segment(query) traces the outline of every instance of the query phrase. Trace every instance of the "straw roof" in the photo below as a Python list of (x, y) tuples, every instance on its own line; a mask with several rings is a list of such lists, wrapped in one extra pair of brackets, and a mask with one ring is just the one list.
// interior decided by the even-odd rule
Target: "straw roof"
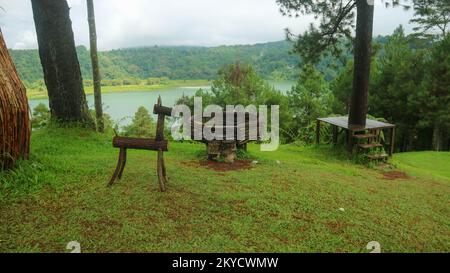
[(26, 94), (26, 90), (19, 77), (5, 44), (1, 30), (0, 31), (0, 169), (5, 169), (12, 168), (16, 160), (20, 158), (27, 159), (29, 154), (30, 136), (29, 108)]

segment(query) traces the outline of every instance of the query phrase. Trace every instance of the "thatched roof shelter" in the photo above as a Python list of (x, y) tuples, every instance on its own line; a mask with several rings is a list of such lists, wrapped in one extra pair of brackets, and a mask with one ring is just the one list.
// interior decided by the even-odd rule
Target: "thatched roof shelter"
[(16, 160), (22, 158), (27, 159), (29, 154), (30, 136), (29, 107), (26, 95), (26, 90), (19, 77), (8, 51), (0, 29), (0, 169), (8, 169), (13, 167)]

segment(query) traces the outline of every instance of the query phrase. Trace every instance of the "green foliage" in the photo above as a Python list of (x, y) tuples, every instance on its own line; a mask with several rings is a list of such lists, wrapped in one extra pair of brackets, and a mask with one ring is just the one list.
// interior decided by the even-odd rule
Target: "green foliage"
[(289, 39), (296, 39), (294, 50), (297, 53), (308, 62), (317, 63), (328, 49), (335, 56), (341, 55), (342, 51), (339, 41), (351, 38), (351, 34), (353, 29), (355, 13), (353, 12), (356, 5), (355, 1), (344, 2), (340, 0), (322, 1), (321, 2), (305, 0), (277, 0), (281, 13), (287, 16), (313, 15), (322, 18), (319, 25), (311, 24), (308, 29), (303, 34), (296, 37), (287, 29), (287, 35)]
[(7, 196), (21, 196), (26, 195), (40, 189), (50, 183), (44, 176), (40, 175), (43, 170), (43, 166), (37, 161), (20, 161), (16, 163), (15, 168), (0, 173), (0, 201)]
[(397, 145), (402, 150), (412, 149), (411, 145), (418, 146), (414, 143), (414, 136), (418, 133), (416, 129), (418, 121), (423, 118), (411, 104), (411, 97), (420, 91), (424, 73), (424, 64), (423, 51), (419, 50), (412, 50), (409, 45), (409, 39), (405, 36), (403, 28), (399, 27), (390, 38), (384, 49), (383, 53), (378, 60), (379, 72), (372, 80), (374, 85), (371, 89), (369, 103), (371, 106), (369, 111), (376, 116), (380, 116), (397, 124)]
[[(280, 7), (280, 11), (283, 15), (291, 17), (293, 16), (298, 17), (302, 15), (311, 15), (316, 18), (320, 18), (318, 25), (312, 23), (307, 31), (300, 35), (296, 36), (287, 29), (287, 37), (291, 40), (295, 40), (293, 51), (299, 54), (306, 62), (316, 63), (321, 59), (327, 55), (340, 56), (345, 52), (345, 48), (350, 48), (352, 41), (352, 33), (355, 28), (355, 12), (357, 0), (344, 1), (340, 0), (314, 1), (308, 0), (275, 0)], [(388, 6), (402, 6), (408, 10), (408, 0), (381, 0)]]
[(288, 103), (293, 115), (293, 121), (290, 130), (291, 140), (300, 140), (306, 143), (312, 143), (314, 139), (315, 122), (316, 118), (327, 116), (332, 113), (332, 107), (334, 99), (333, 95), (329, 89), (328, 84), (325, 80), (323, 75), (311, 65), (307, 65), (302, 68), (298, 82), (288, 93)]
[(142, 137), (155, 137), (156, 127), (152, 117), (149, 112), (145, 107), (141, 106), (136, 112), (131, 124), (128, 125), (123, 128), (123, 132), (125, 136)]
[(142, 82), (139, 79), (135, 78), (127, 78), (122, 81), (122, 85), (138, 85)]
[[(333, 105), (333, 113), (341, 115), (346, 115), (349, 113), (350, 103), (353, 85), (354, 69), (354, 59), (348, 59), (346, 64), (330, 82), (330, 89), (331, 89), (335, 99)], [(377, 89), (374, 85), (374, 79), (376, 79), (379, 69), (377, 65), (377, 54), (379, 49), (384, 46), (381, 44), (386, 44), (389, 38), (385, 40), (383, 39), (386, 38), (381, 36), (377, 38), (372, 47), (373, 48), (371, 68), (370, 71), (370, 76), (371, 80), (369, 84), (369, 91)]]
[[(384, 118), (388, 121), (396, 124), (397, 128), (396, 135), (396, 148), (401, 151), (432, 149), (439, 145), (442, 150), (449, 150), (449, 121), (450, 110), (449, 97), (450, 91), (449, 72), (449, 42), (447, 38), (430, 43), (418, 38), (414, 35), (406, 36), (402, 27), (400, 25), (388, 39), (376, 39), (382, 47), (373, 54), (371, 69), (371, 80), (369, 90), (369, 112), (375, 116)], [(344, 69), (331, 81), (330, 86), (335, 98), (333, 113), (344, 115), (348, 113), (348, 108), (353, 81), (353, 64), (350, 60)], [(439, 141), (438, 145), (432, 143), (432, 139)]]
[(213, 102), (223, 107), (227, 105), (235, 105), (239, 104), (246, 105), (253, 104), (258, 105), (266, 103), (266, 96), (271, 92), (275, 92), (256, 72), (251, 65), (242, 65), (237, 63), (233, 65), (228, 65), (219, 70), (218, 77), (217, 79), (213, 81), (211, 89), (212, 97)]
[[(211, 47), (191, 47), (185, 46), (132, 48), (99, 52), (99, 61), (103, 85), (109, 85), (136, 84), (138, 80), (153, 84), (158, 81), (162, 84), (169, 79), (213, 79), (218, 71), (223, 65), (240, 61), (252, 64), (260, 75), (267, 79), (285, 80), (294, 78), (299, 58), (288, 53), (292, 43), (284, 41), (261, 44)], [(42, 81), (43, 77), (42, 69), (37, 50), (9, 50), (22, 80), (23, 80), (28, 88), (37, 81)], [(77, 52), (83, 79), (92, 81), (91, 63), (89, 52), (84, 46), (78, 46)]]
[(39, 128), (47, 126), (47, 125), (51, 118), (49, 109), (48, 108), (45, 104), (41, 103), (40, 103), (33, 109), (32, 120), (31, 118), (32, 128)]
[[(112, 130), (112, 129), (117, 127), (117, 126), (116, 122), (114, 122), (110, 115), (106, 113), (103, 113), (103, 117), (104, 127), (105, 131)], [(93, 117), (97, 116), (96, 115), (95, 109), (90, 109), (89, 111), (92, 117)], [(97, 120), (95, 117), (94, 122), (96, 123), (96, 128), (98, 128), (97, 124)]]
[(415, 110), (418, 118), (418, 128), (432, 128), (433, 132), (433, 149), (440, 150), (449, 148), (450, 132), (450, 101), (450, 56), (449, 52), (450, 44), (450, 36), (447, 36), (446, 38), (434, 44), (433, 48), (429, 51), (425, 59), (424, 67), (425, 71), (424, 79), (418, 91), (409, 95), (411, 108)]
[(333, 112), (337, 114), (345, 115), (349, 113), (350, 101), (352, 92), (353, 82), (353, 78), (354, 64), (353, 60), (348, 60), (347, 64), (335, 78), (330, 82), (330, 87), (335, 98), (333, 106)]
[(448, 34), (449, 30), (448, 27), (450, 23), (450, 2), (447, 0), (414, 0), (414, 9), (415, 11), (414, 18), (410, 21), (418, 26), (413, 29), (416, 31), (416, 35), (427, 38), (445, 38)]
[[(202, 98), (203, 107), (214, 104), (220, 106), (225, 110), (226, 105), (253, 105), (257, 106), (262, 105), (279, 105), (280, 128), (283, 133), (290, 124), (291, 116), (288, 105), (287, 97), (280, 92), (276, 90), (260, 77), (251, 65), (237, 63), (232, 65), (227, 65), (218, 71), (218, 78), (212, 82), (211, 92), (199, 89), (193, 97), (183, 96), (177, 101), (177, 104), (184, 104), (188, 106), (193, 110), (193, 103), (194, 96)], [(268, 112), (270, 115), (270, 108)]]

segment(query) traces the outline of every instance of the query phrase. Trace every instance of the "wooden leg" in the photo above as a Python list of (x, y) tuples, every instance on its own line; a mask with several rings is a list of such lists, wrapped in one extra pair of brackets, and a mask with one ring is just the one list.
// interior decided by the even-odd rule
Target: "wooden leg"
[(389, 151), (389, 155), (391, 158), (394, 152), (395, 133), (395, 127), (393, 127), (392, 129), (391, 127), (390, 134), (390, 138)]
[(162, 150), (158, 150), (157, 163), (157, 172), (160, 189), (161, 192), (164, 192), (165, 190), (164, 178), (163, 171), (163, 152)]
[(166, 170), (164, 158), (163, 154), (163, 152), (161, 156), (162, 160), (162, 171), (165, 185), (168, 182)]
[(112, 186), (114, 182), (118, 176), (123, 165), (124, 157), (124, 148), (120, 148), (119, 157), (117, 165), (113, 175), (111, 179), (108, 184), (108, 186)]
[(332, 129), (333, 131), (333, 144), (335, 145), (337, 144), (338, 132), (338, 127), (333, 125)]
[[(127, 152), (126, 148), (122, 149), (121, 150), (122, 154), (123, 153), (123, 157), (121, 158), (123, 158), (120, 170), (118, 175), (118, 179), (121, 179), (122, 177), (123, 172), (126, 164), (126, 159), (127, 153), (125, 152)], [(122, 151), (123, 149), (123, 152)]]
[(350, 151), (354, 150), (353, 149), (353, 138), (354, 132), (350, 130), (348, 130), (347, 137), (347, 149)]
[(316, 144), (320, 144), (320, 120), (317, 120), (316, 123)]

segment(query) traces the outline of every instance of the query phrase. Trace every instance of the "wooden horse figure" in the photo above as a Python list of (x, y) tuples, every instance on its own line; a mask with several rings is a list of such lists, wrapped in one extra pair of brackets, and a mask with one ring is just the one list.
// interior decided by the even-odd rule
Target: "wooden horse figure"
[(162, 106), (161, 98), (159, 96), (157, 104), (154, 105), (153, 113), (158, 115), (156, 133), (155, 139), (145, 138), (141, 138), (121, 137), (116, 135), (113, 139), (113, 147), (120, 149), (118, 162), (114, 173), (107, 186), (112, 186), (116, 179), (121, 179), (126, 162), (127, 149), (133, 149), (152, 150), (158, 152), (157, 159), (157, 172), (159, 185), (162, 192), (166, 190), (166, 185), (168, 181), (166, 171), (163, 154), (164, 151), (168, 151), (168, 145), (167, 140), (164, 140), (164, 128), (165, 116), (171, 116), (172, 108), (168, 107)]

